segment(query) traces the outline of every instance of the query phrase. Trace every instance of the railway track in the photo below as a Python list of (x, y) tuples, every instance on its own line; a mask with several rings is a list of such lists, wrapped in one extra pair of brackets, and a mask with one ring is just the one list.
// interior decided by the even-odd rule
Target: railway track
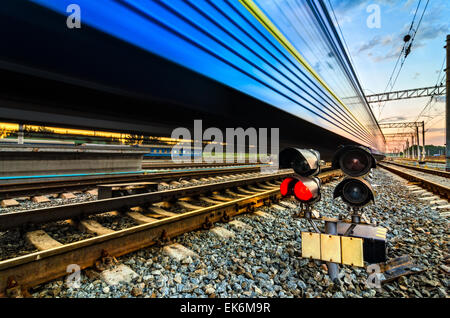
[(216, 167), (231, 166), (229, 167), (235, 166), (256, 165), (258, 164), (244, 163), (211, 163), (203, 162), (195, 163), (197, 162), (183, 163), (175, 163), (171, 161), (159, 162), (151, 161), (151, 162), (143, 160), (142, 169), (165, 169), (188, 168), (201, 168)]
[(408, 180), (414, 185), (421, 188), (425, 189), (438, 196), (448, 201), (450, 198), (450, 182), (447, 177), (437, 176), (436, 174), (421, 170), (414, 169), (414, 167), (404, 166), (399, 165), (390, 163), (383, 162), (378, 164), (379, 166), (399, 176)]
[(255, 172), (261, 169), (261, 165), (237, 166), (223, 166), (212, 168), (205, 167), (194, 169), (189, 168), (167, 171), (137, 174), (89, 176), (58, 180), (43, 180), (9, 183), (0, 183), (0, 200), (21, 197), (35, 196), (74, 191), (83, 191), (95, 188), (99, 185), (105, 184), (118, 183), (146, 182), (153, 181), (168, 182), (182, 178), (196, 178), (216, 176), (231, 174)]
[(385, 163), (393, 165), (400, 167), (409, 169), (425, 173), (440, 176), (446, 178), (450, 178), (450, 172), (448, 172), (440, 170), (427, 168), (415, 166), (406, 165), (396, 162), (391, 161)]
[[(250, 178), (217, 183), (122, 197), (5, 214), (0, 215), (0, 232), (20, 228), (29, 242), (39, 250), (26, 255), (0, 261), (0, 296), (18, 296), (28, 288), (57, 278), (67, 274), (67, 265), (76, 264), (82, 269), (94, 266), (112, 257), (117, 257), (154, 244), (164, 244), (174, 237), (183, 233), (199, 229), (209, 229), (217, 222), (229, 222), (234, 215), (254, 212), (260, 207), (280, 200), (279, 184), (282, 179), (293, 174), (293, 170), (284, 170), (276, 173)], [(28, 226), (58, 221), (67, 222), (67, 220), (96, 235), (95, 236), (68, 244), (62, 244), (42, 230), (27, 231)], [(134, 223), (132, 226), (114, 231), (103, 226), (89, 217), (116, 210), (120, 217), (132, 219)], [(325, 183), (334, 178), (342, 175), (340, 171), (332, 170), (320, 174), (321, 181)]]

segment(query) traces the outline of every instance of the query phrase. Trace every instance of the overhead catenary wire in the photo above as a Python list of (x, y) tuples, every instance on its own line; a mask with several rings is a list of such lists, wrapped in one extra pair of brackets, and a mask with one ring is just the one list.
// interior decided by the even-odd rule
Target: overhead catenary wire
[[(402, 69), (410, 50), (420, 26), (428, 6), (429, 0), (427, 1), (423, 10), (419, 21), (417, 25), (414, 30), (414, 32), (409, 41), (405, 42), (400, 53), (398, 57), (392, 73), (385, 88), (384, 93), (388, 91), (392, 91), (397, 81)], [(409, 29), (408, 34), (413, 30), (414, 24), (419, 8), (420, 8), (421, 0), (419, 0), (416, 10)], [(381, 114), (387, 102), (384, 102), (382, 106), (379, 106), (379, 119), (381, 116)], [(400, 66), (396, 74), (397, 65), (401, 60)], [(396, 72), (395, 79), (393, 79)]]

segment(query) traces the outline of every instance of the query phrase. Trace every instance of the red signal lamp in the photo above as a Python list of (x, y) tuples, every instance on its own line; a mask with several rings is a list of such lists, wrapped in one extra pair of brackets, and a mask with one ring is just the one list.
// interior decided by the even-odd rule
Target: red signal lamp
[(280, 186), (280, 192), (282, 196), (288, 196), (293, 195), (299, 201), (303, 203), (314, 203), (320, 199), (320, 179), (316, 178), (309, 178), (298, 176), (294, 177), (291, 177), (284, 179)]
[(310, 201), (313, 197), (312, 193), (311, 192), (308, 188), (303, 182), (300, 181), (296, 183), (294, 189), (294, 194), (296, 198), (300, 201), (305, 202)]
[(280, 192), (282, 196), (286, 196), (294, 194), (293, 193), (293, 189), (295, 185), (297, 182), (297, 180), (291, 177), (287, 177), (289, 178), (284, 179), (280, 186)]

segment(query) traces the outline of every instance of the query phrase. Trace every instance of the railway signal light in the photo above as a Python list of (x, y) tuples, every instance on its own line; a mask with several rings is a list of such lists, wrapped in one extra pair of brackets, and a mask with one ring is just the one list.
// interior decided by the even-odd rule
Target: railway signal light
[(296, 176), (285, 179), (280, 186), (280, 191), (283, 196), (295, 195), (293, 196), (302, 203), (309, 205), (314, 203), (320, 200), (320, 188), (321, 184), (320, 179), (313, 177), (320, 172), (320, 155), (317, 151), (310, 149), (286, 148), (279, 153), (279, 164), (280, 168), (292, 168), (296, 174)]
[(344, 202), (350, 206), (359, 208), (364, 206), (369, 203), (374, 201), (374, 192), (369, 182), (359, 177), (357, 178), (347, 178), (340, 183), (338, 185), (335, 189), (333, 195), (334, 199), (340, 196)]
[(283, 197), (293, 195), (300, 203), (311, 204), (317, 202), (320, 198), (320, 188), (321, 184), (320, 179), (316, 178), (310, 178), (299, 176), (295, 176), (284, 179), (280, 186), (280, 192)]
[(368, 148), (362, 146), (352, 145), (348, 146), (343, 146), (334, 154), (332, 165), (335, 168), (340, 168), (347, 177), (335, 188), (333, 196), (336, 198), (341, 197), (346, 204), (353, 208), (360, 208), (374, 201), (374, 192), (370, 183), (362, 177), (369, 175), (371, 171), (371, 169), (376, 167), (376, 160)]
[(332, 161), (332, 167), (336, 169), (340, 168), (343, 172), (345, 174), (351, 177), (358, 177), (363, 176), (369, 173), (372, 168), (376, 168), (376, 161), (369, 149), (362, 146), (351, 145), (341, 147), (335, 154)]

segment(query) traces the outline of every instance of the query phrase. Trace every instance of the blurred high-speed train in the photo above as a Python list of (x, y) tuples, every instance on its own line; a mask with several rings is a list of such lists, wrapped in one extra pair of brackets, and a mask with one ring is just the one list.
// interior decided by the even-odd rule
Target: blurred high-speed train
[[(127, 147), (126, 145), (104, 144), (98, 144), (86, 143), (80, 144), (79, 142), (69, 141), (52, 140), (36, 139), (25, 139), (24, 143), (23, 145), (32, 147), (53, 146), (72, 146), (95, 147)], [(136, 147), (148, 149), (148, 153), (144, 154), (144, 159), (171, 159), (171, 152), (172, 146), (166, 145), (129, 145), (129, 147), (137, 148)], [(202, 155), (194, 148), (190, 151), (188, 151), (184, 148), (180, 148), (180, 152), (179, 156), (184, 157), (189, 157), (194, 158)], [(17, 139), (12, 138), (4, 139), (0, 139), (0, 148), (4, 145), (17, 145)]]

